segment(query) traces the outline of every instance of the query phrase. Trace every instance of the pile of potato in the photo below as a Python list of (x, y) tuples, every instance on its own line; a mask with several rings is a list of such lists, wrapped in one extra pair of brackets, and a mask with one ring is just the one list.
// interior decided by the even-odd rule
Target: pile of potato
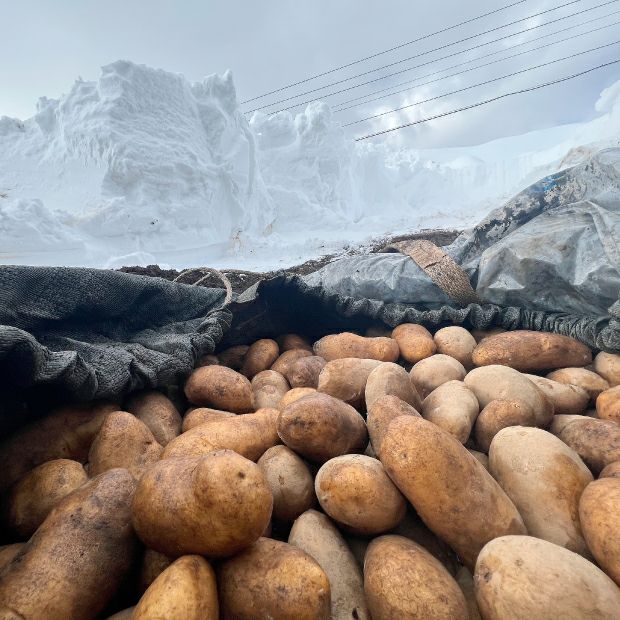
[(324, 619), (523, 620), (620, 619), (620, 355), (597, 353), (566, 336), (526, 331), (471, 332), (456, 326), (439, 329), (434, 335), (420, 325), (404, 324), (394, 329), (327, 335), (313, 344), (295, 333), (234, 347), (204, 357), (184, 385), (183, 417), (171, 399), (155, 390), (133, 394), (124, 404), (99, 402), (57, 409), (0, 444), (0, 482), (4, 543), (0, 550), (0, 620), (120, 618), (181, 620), (226, 619)]

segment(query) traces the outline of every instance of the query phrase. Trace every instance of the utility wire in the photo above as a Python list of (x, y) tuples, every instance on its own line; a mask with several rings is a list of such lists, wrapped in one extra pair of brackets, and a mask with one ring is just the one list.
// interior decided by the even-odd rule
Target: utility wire
[(385, 50), (370, 55), (339, 66), (318, 74), (313, 75), (294, 83), (289, 84), (272, 91), (254, 97), (241, 102), (240, 105), (268, 96), (330, 74), (391, 52), (443, 33), (473, 22), (523, 3), (528, 0), (519, 0), (509, 4), (469, 19), (439, 30), (435, 31)]
[(566, 81), (571, 80), (599, 69), (619, 63), (620, 59), (611, 61), (571, 75), (541, 84), (507, 93), (453, 110), (415, 121), (398, 126), (362, 136), (355, 139), (355, 141), (360, 141), (402, 129), (408, 127), (417, 125), (448, 116), (491, 103), (508, 97), (533, 91)]

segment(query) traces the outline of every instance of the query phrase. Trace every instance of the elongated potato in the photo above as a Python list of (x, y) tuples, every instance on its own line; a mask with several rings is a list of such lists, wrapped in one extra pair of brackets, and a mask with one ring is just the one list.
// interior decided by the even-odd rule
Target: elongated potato
[(175, 458), (160, 461), (151, 467), (140, 480), (132, 504), (132, 521), (136, 532), (145, 545), (170, 557), (193, 554), (221, 557), (231, 555), (250, 545), (260, 537), (270, 521), (273, 499), (263, 474), (256, 464), (229, 450), (220, 450), (201, 457)]
[(417, 409), (421, 409), (422, 403), (421, 399), (416, 390), (407, 371), (396, 363), (386, 363), (381, 364), (372, 370), (368, 376), (365, 389), (365, 404), (367, 409), (371, 407), (380, 397), (387, 395), (392, 395), (397, 397)]
[(167, 445), (164, 450), (161, 458), (165, 459), (179, 457), (201, 456), (210, 452), (225, 449), (233, 450), (242, 456), (252, 461), (258, 460), (267, 449), (279, 443), (277, 431), (277, 422), (280, 412), (276, 409), (260, 409), (256, 413), (239, 415), (212, 420), (198, 426), (181, 435)]
[(183, 418), (182, 431), (184, 433), (200, 425), (213, 420), (233, 417), (237, 415), (233, 413), (209, 408), (194, 408), (186, 414), (187, 415)]
[(293, 521), (301, 514), (313, 506), (315, 502), (314, 484), (313, 477), (306, 463), (289, 448), (283, 445), (278, 445), (270, 448), (262, 455), (257, 464), (261, 469), (273, 496), (273, 516), (284, 521)]
[(131, 413), (144, 423), (150, 430), (158, 443), (162, 446), (167, 445), (172, 439), (180, 434), (182, 422), (181, 417), (173, 402), (166, 396), (155, 390), (149, 390), (133, 394), (127, 402), (125, 410)]
[(583, 414), (588, 404), (590, 397), (586, 390), (576, 385), (566, 384), (542, 377), (526, 374), (525, 376), (534, 383), (548, 400), (552, 402), (555, 414), (564, 415), (576, 415)]
[(143, 593), (155, 580), (173, 561), (170, 557), (146, 547), (140, 568), (139, 583), (140, 591)]
[(315, 510), (307, 510), (294, 523), (289, 536), (288, 542), (302, 550), (315, 560), (328, 577), (331, 591), (331, 620), (371, 620), (365, 600), (362, 574), (359, 566), (347, 543), (333, 523), (327, 516)]
[(312, 352), (312, 347), (309, 341), (304, 337), (300, 335), (292, 333), (288, 333), (278, 337), (276, 340), (281, 351), (283, 352), (294, 349), (304, 349)]
[(285, 407), (280, 414), (277, 427), (280, 439), (295, 452), (313, 461), (321, 463), (343, 454), (363, 452), (368, 442), (368, 436), (364, 419), (353, 407), (327, 394), (316, 393), (300, 399)]
[(273, 408), (277, 407), (283, 396), (289, 391), (290, 387), (285, 377), (278, 372), (271, 370), (266, 370), (260, 372), (254, 376), (251, 382), (255, 407), (258, 409), (265, 408)]
[(88, 619), (98, 616), (125, 578), (133, 562), (136, 550), (135, 538), (130, 520), (130, 506), (136, 483), (128, 470), (117, 469), (106, 472), (72, 492), (54, 507), (43, 523), (17, 556), (3, 569), (0, 579), (0, 602), (14, 613), (8, 618), (43, 618), (47, 620)]
[(480, 553), (474, 575), (476, 597), (483, 620), (583, 620), (590, 617), (599, 620), (617, 620), (620, 607), (620, 591), (610, 578), (593, 564), (581, 556), (553, 543), (529, 536), (503, 536), (489, 542)]
[(275, 371), (286, 377), (291, 367), (296, 361), (305, 357), (309, 357), (313, 356), (312, 352), (306, 349), (292, 349), (282, 352), (271, 367), (271, 370)]
[(411, 379), (421, 397), (424, 398), (443, 384), (449, 381), (463, 381), (466, 375), (466, 371), (462, 364), (455, 359), (443, 354), (437, 354), (426, 358), (416, 363), (413, 367), (410, 372)]
[(291, 364), (286, 374), (287, 379), (292, 388), (301, 387), (306, 387), (317, 388), (320, 374), (327, 362), (322, 357), (312, 355), (297, 359)]
[(620, 459), (619, 461), (615, 461), (606, 466), (600, 473), (599, 478), (611, 477), (620, 478)]
[(402, 415), (411, 415), (420, 417), (418, 411), (396, 396), (390, 395), (384, 395), (377, 399), (369, 408), (367, 416), (367, 426), (371, 444), (375, 452), (379, 457), (383, 439), (392, 420)]
[(373, 620), (386, 620), (390, 619), (415, 620), (422, 618), (426, 620), (468, 620), (468, 610), (464, 596), (458, 585), (442, 564), (422, 547), (411, 540), (398, 536), (389, 535), (376, 538), (370, 544), (367, 550), (364, 563), (364, 588), (368, 604)]
[(513, 426), (502, 430), (494, 437), (489, 454), (489, 467), (491, 473), (516, 506), (523, 519), (529, 534), (556, 544), (589, 558), (590, 554), (581, 530), (578, 514), (579, 500), (583, 491), (592, 481), (592, 475), (578, 455), (559, 439), (550, 433), (540, 429)]
[(195, 369), (188, 379), (185, 385), (185, 394), (190, 403), (199, 406), (211, 407), (235, 413), (247, 413), (254, 410), (252, 388), (249, 380), (241, 374), (227, 367), (214, 365)]
[(610, 420), (620, 424), (620, 384), (618, 386), (611, 388), (600, 393), (596, 400), (596, 417), (600, 419)]
[(468, 439), (479, 412), (479, 406), (476, 396), (462, 381), (448, 381), (435, 389), (425, 398), (422, 408), (422, 416), (426, 419), (453, 435), (462, 443), (466, 443)]
[(427, 526), (455, 550), (466, 566), (472, 567), (480, 550), (490, 539), (507, 534), (524, 534), (526, 530), (522, 519), (514, 505), (498, 484), (478, 460), (474, 458), (458, 440), (430, 422), (413, 416), (403, 416), (391, 422), (381, 448), (381, 460), (391, 479), (412, 504)]
[(437, 348), (432, 335), (428, 330), (421, 325), (406, 323), (398, 326), (393, 330), (391, 336), (398, 344), (400, 351), (400, 355), (408, 362), (414, 364), (425, 358), (435, 354)]
[(477, 344), (475, 338), (465, 329), (459, 326), (450, 326), (438, 330), (433, 337), (438, 353), (447, 355), (459, 361), (467, 371), (473, 367), (472, 359), (472, 353)]
[(386, 532), (397, 526), (404, 517), (406, 510), (405, 499), (387, 475), (380, 461), (364, 455), (345, 455), (328, 460), (319, 470), (315, 479), (315, 492), (321, 506), (330, 517), (355, 534), (372, 535)]
[(588, 417), (584, 415), (554, 415), (551, 425), (549, 427), (549, 431), (553, 434), (559, 437), (560, 433), (566, 425), (575, 420), (583, 420)]
[(293, 388), (286, 393), (283, 397), (279, 403), (277, 408), (281, 411), (290, 404), (304, 397), (309, 395), (316, 394), (317, 390), (314, 388), (306, 387), (301, 388)]
[(371, 359), (385, 362), (395, 362), (399, 356), (399, 344), (391, 338), (380, 337), (374, 338), (368, 338), (347, 332), (329, 335), (322, 338), (313, 345), (315, 355), (322, 357), (328, 362), (336, 359), (351, 358)]
[(217, 353), (217, 356), (220, 364), (235, 370), (239, 370), (242, 368), (245, 356), (249, 349), (249, 345), (235, 345)]
[(591, 403), (594, 404), (599, 394), (610, 387), (608, 382), (596, 373), (588, 369), (582, 368), (567, 367), (556, 370), (548, 374), (546, 378), (562, 383), (575, 385), (584, 389), (589, 394)]
[(30, 471), (11, 488), (7, 501), (8, 523), (9, 527), (21, 537), (29, 538), (41, 524), (55, 505), (67, 495), (87, 481), (88, 477), (81, 463), (66, 459), (56, 459), (42, 464)]
[(240, 372), (250, 379), (260, 372), (268, 369), (272, 366), (279, 356), (280, 352), (279, 347), (276, 341), (271, 339), (260, 339), (253, 343), (249, 348), (245, 355), (243, 365)]
[(249, 548), (223, 563), (219, 572), (220, 602), (223, 618), (242, 620), (253, 620), (260, 618), (275, 620), (328, 620), (330, 616), (330, 584), (327, 576), (316, 561), (298, 547), (271, 539), (261, 538)]
[(168, 567), (157, 577), (138, 602), (133, 613), (132, 620), (157, 620), (165, 618), (167, 620), (219, 620), (219, 610), (216, 577), (211, 565), (203, 558), (197, 555), (187, 555), (179, 558)]
[(593, 364), (594, 371), (606, 380), (612, 388), (613, 387), (620, 385), (620, 355), (601, 352), (595, 357)]
[(343, 358), (327, 362), (320, 373), (317, 388), (318, 392), (330, 395), (360, 410), (365, 409), (365, 391), (368, 378), (371, 372), (382, 364), (381, 362), (373, 359)]
[(475, 423), (475, 437), (477, 446), (483, 451), (488, 453), (493, 438), (503, 429), (508, 427), (527, 426), (536, 426), (536, 417), (530, 407), (522, 401), (498, 400), (490, 401), (483, 409), (478, 416)]
[(620, 586), (620, 478), (609, 477), (592, 482), (586, 487), (579, 502), (579, 517), (582, 529), (589, 548), (600, 567)]
[(596, 476), (604, 467), (615, 461), (620, 460), (620, 425), (607, 420), (600, 420), (583, 416), (584, 420), (575, 420), (566, 425), (559, 433), (559, 438), (577, 453)]

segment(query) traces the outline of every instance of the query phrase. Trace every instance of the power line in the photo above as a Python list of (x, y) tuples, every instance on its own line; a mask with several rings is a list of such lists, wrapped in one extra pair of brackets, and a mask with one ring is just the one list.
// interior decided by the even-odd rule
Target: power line
[(605, 48), (619, 44), (619, 40), (570, 55), (514, 72), (459, 89), (410, 104), (384, 112), (373, 115), (342, 125), (343, 127), (347, 127), (371, 120), (436, 100), (455, 94), (467, 91), (477, 87), (492, 83), (537, 69), (570, 59)]
[(272, 91), (254, 97), (241, 102), (240, 105), (268, 96), (307, 82), (333, 73), (402, 48), (429, 38), (457, 28), (523, 3), (528, 0), (519, 0), (509, 4), (445, 28), (435, 31), (385, 50), (370, 55), (362, 58), (309, 77), (294, 83), (289, 84)]
[(388, 129), (369, 134), (356, 138), (355, 141), (360, 141), (395, 131), (412, 126), (424, 123), (478, 107), (483, 106), (501, 99), (516, 95), (534, 91), (546, 87), (573, 79), (602, 68), (619, 63), (620, 59), (617, 59), (571, 75), (548, 82), (534, 86), (507, 93), (453, 110)]

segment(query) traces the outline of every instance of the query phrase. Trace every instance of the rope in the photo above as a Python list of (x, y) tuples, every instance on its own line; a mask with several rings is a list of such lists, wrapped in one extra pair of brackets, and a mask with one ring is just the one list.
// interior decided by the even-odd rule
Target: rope
[(233, 293), (232, 286), (228, 278), (220, 271), (213, 268), (202, 267), (198, 268), (193, 268), (182, 271), (173, 281), (174, 282), (180, 281), (185, 276), (191, 273), (198, 272), (205, 274), (191, 285), (194, 286), (199, 286), (213, 275), (217, 276), (222, 282), (226, 291), (224, 302), (224, 306), (228, 305), (231, 302)]

